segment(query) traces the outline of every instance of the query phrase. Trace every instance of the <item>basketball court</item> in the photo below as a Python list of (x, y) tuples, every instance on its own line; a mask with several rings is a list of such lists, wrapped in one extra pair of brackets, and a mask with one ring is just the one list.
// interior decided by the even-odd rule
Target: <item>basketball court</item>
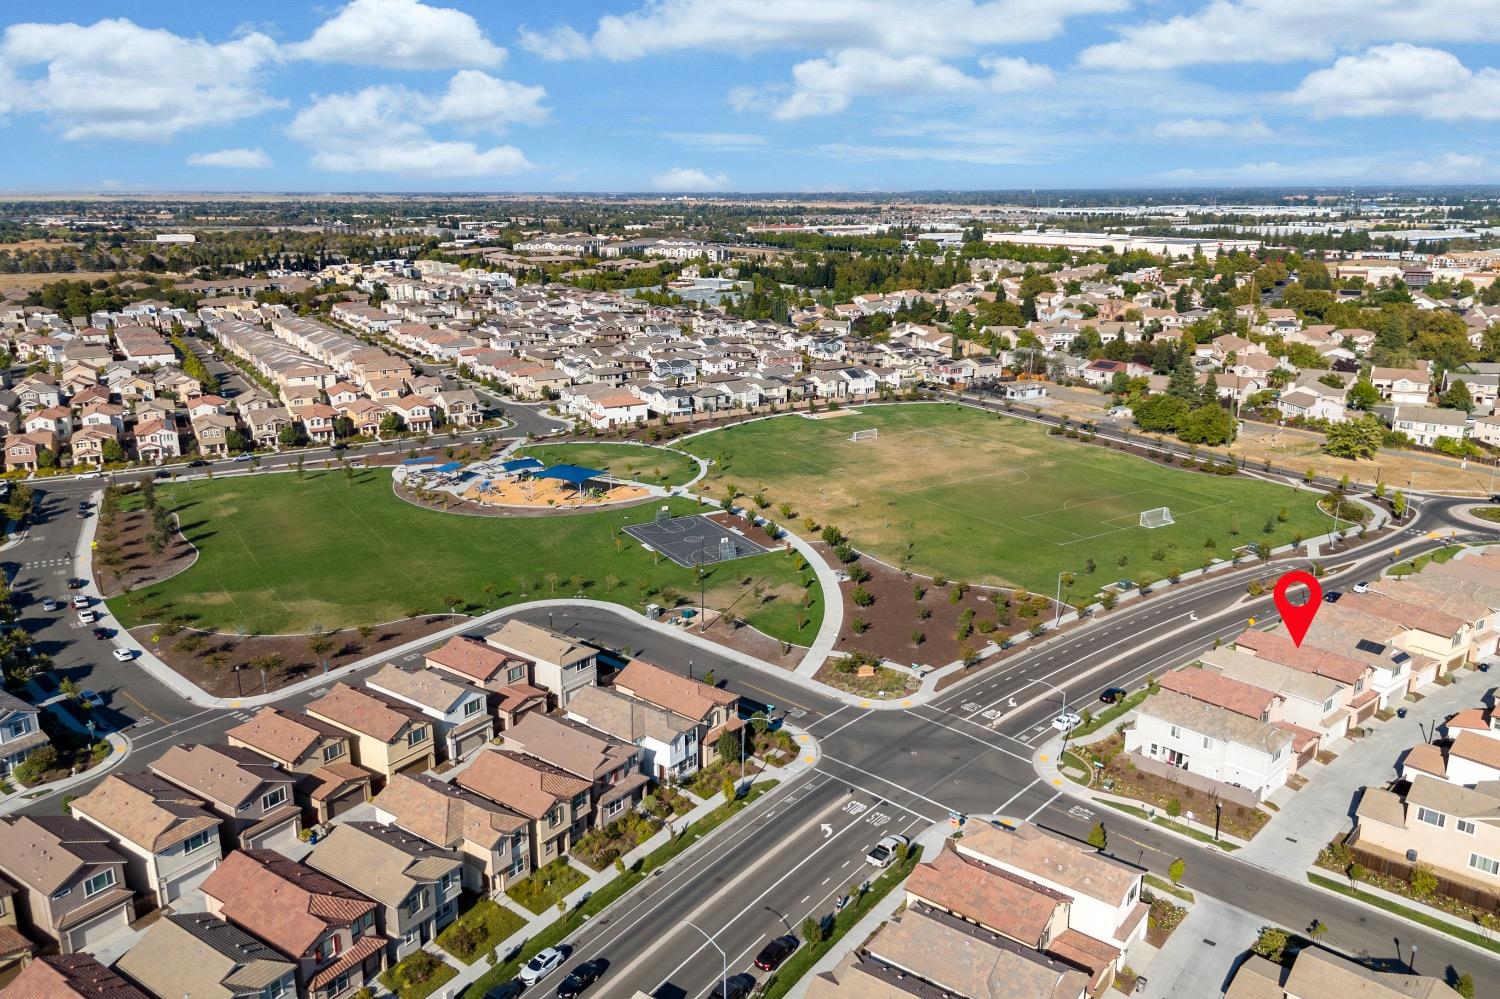
[(649, 549), (658, 551), (682, 567), (701, 566), (765, 553), (769, 550), (703, 515), (680, 517), (663, 517), (660, 510), (657, 519), (649, 522), (625, 526), (624, 531)]

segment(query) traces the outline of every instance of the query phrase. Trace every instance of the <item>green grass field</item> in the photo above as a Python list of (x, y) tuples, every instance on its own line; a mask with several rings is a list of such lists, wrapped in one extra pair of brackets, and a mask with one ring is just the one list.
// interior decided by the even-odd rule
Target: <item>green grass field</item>
[[(1229, 557), (1235, 548), (1252, 543), (1280, 544), (1326, 532), (1333, 522), (1316, 509), (1313, 495), (1244, 477), (1220, 477), (1159, 465), (1122, 453), (1049, 435), (1036, 424), (953, 405), (877, 406), (817, 421), (793, 414), (718, 431), (682, 443), (684, 449), (718, 462), (699, 490), (718, 497), (730, 482), (747, 494), (763, 488), (773, 511), (785, 501), (794, 509), (801, 532), (803, 517), (840, 527), (861, 548), (889, 563), (968, 582), (1015, 585), (1050, 595), (1061, 571), (1075, 572), (1074, 600), (1124, 576), (1142, 584), (1203, 565), (1209, 557)], [(1140, 511), (1168, 505), (1176, 524), (1155, 529), (1139, 527)], [(878, 428), (877, 440), (849, 442), (852, 430)]]
[[(305, 633), (316, 623), (327, 629), (382, 623), (420, 613), (446, 612), (452, 605), (476, 614), (529, 599), (572, 596), (578, 591), (572, 577), (582, 577), (584, 595), (640, 609), (647, 601), (662, 602), (666, 587), (695, 604), (699, 583), (695, 572), (648, 553), (627, 536), (615, 537), (621, 525), (650, 519), (659, 503), (601, 513), (527, 518), (480, 518), (419, 508), (393, 495), (389, 470), (370, 469), (349, 482), (339, 473), (271, 474), (158, 486), (162, 502), (178, 511), (185, 535), (201, 550), (198, 560), (184, 572), (126, 598), (111, 599), (109, 607), (126, 628), (187, 614), (193, 626), (246, 634)], [(814, 581), (812, 606), (802, 608), (804, 573), (796, 572), (794, 554), (778, 552), (737, 560), (708, 569), (707, 602), (711, 607), (728, 608), (765, 633), (800, 645), (811, 641), (821, 621), (823, 598)], [(698, 509), (687, 500), (670, 500), (676, 515)]]
[(698, 466), (690, 457), (674, 451), (633, 444), (585, 443), (541, 444), (523, 448), (516, 455), (538, 458), (549, 466), (568, 463), (605, 471), (616, 477), (664, 487), (679, 486), (691, 481), (698, 474)]

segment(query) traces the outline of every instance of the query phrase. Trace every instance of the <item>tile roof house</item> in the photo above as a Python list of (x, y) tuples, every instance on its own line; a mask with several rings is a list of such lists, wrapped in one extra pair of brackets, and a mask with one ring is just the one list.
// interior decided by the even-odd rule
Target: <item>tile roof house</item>
[(71, 801), (70, 814), (107, 832), (114, 838), (126, 859), (125, 882), (155, 907), (172, 904), (197, 887), (216, 868), (222, 857), (219, 830), (222, 821), (200, 800), (170, 782), (149, 773), (111, 774), (86, 794)]
[(479, 894), (497, 894), (530, 871), (529, 820), (499, 804), (456, 785), (448, 784), (428, 774), (393, 776), (373, 803), (376, 820), (402, 828), (440, 847), (458, 852), (464, 860), (464, 888)]
[(453, 636), (442, 646), (426, 653), (424, 664), (430, 669), (442, 671), (486, 690), (500, 731), (504, 731), (528, 712), (547, 709), (549, 692), (529, 683), (534, 664), (532, 660), (503, 651), (484, 642), (463, 636)]
[(1259, 799), (1284, 785), (1294, 769), (1292, 733), (1268, 723), (1171, 690), (1162, 690), (1138, 706), (1136, 723), (1126, 734), (1125, 750), (1222, 784), (1242, 787)]
[(388, 662), (365, 681), (367, 689), (379, 693), (416, 708), (431, 719), (435, 734), (434, 738), (445, 760), (458, 760), (484, 745), (493, 734), (493, 721), (488, 711), (488, 698), (483, 690), (438, 671), (423, 669), (405, 670)]
[(222, 830), (231, 845), (247, 848), (278, 849), (297, 843), (301, 828), (300, 810), (292, 799), (295, 777), (256, 752), (232, 746), (201, 744), (177, 744), (149, 765), (153, 773), (203, 799), (224, 821)]
[(225, 732), (228, 744), (257, 752), (295, 775), (294, 797), (314, 823), (323, 823), (370, 798), (373, 774), (353, 763), (353, 737), (341, 728), (298, 712), (265, 706), (249, 719)]
[(36, 945), (21, 933), (17, 926), (16, 897), (20, 890), (4, 878), (0, 878), (0, 981), (10, 980), (31, 958), (36, 950)]
[(0, 992), (4, 999), (153, 999), (148, 994), (90, 955), (79, 953), (40, 957), (33, 961)]
[(337, 824), (306, 858), (307, 865), (358, 890), (378, 903), (377, 918), (383, 932), (391, 941), (391, 957), (397, 961), (432, 940), (438, 932), (457, 917), (458, 900), (462, 890), (462, 855), (436, 846), (399, 827), (362, 821)]
[(202, 886), (208, 912), (237, 926), (271, 946), (297, 964), (298, 994), (311, 999), (339, 999), (374, 981), (385, 965), (386, 939), (376, 931), (376, 902), (320, 872), (270, 850), (252, 850), (232, 852)]
[(37, 749), (50, 744), (50, 740), (41, 728), (38, 707), (0, 690), (0, 774), (7, 773)]
[(353, 687), (340, 681), (326, 695), (306, 705), (304, 709), (308, 715), (348, 732), (355, 737), (355, 763), (384, 779), (398, 772), (431, 770), (436, 763), (432, 722), (419, 709), (374, 691)]
[(455, 776), (455, 783), (525, 817), (530, 823), (529, 836), (532, 868), (538, 868), (565, 854), (573, 841), (587, 829), (592, 783), (544, 762), (521, 754), (501, 750), (487, 749), (476, 754)]
[(699, 725), (692, 719), (647, 702), (628, 697), (612, 688), (588, 687), (577, 691), (567, 707), (567, 717), (639, 747), (642, 751), (642, 764), (648, 774), (659, 780), (688, 777), (700, 768)]
[(716, 742), (723, 733), (739, 729), (743, 725), (738, 713), (739, 695), (640, 660), (632, 660), (616, 675), (611, 684), (614, 690), (658, 706), (695, 721), (699, 725), (698, 739), (701, 755), (700, 766), (707, 766), (719, 757)]
[(289, 959), (236, 926), (206, 912), (169, 914), (156, 922), (117, 962), (115, 966), (158, 996), (189, 996), (193, 999), (258, 999), (296, 995), (296, 965)]
[(1366, 786), (1356, 809), (1357, 825), (1348, 843), (1354, 849), (1370, 852), (1399, 870), (1419, 861), (1439, 876), (1484, 893), (1493, 905), (1500, 897), (1500, 781), (1486, 780), (1468, 788), (1407, 768), (1404, 775), (1410, 781), (1404, 793)]
[(502, 740), (505, 748), (524, 753), (591, 782), (592, 825), (603, 826), (620, 817), (624, 810), (639, 804), (648, 781), (640, 769), (640, 752), (637, 747), (567, 718), (532, 713), (506, 732)]
[(113, 846), (108, 835), (90, 824), (65, 816), (23, 816), (0, 818), (0, 874), (20, 889), (15, 898), (19, 926), (35, 939), (52, 941), (65, 955), (92, 947), (126, 930), (134, 915), (134, 893), (126, 886), (125, 859)]
[(495, 631), (484, 637), (487, 644), (520, 659), (528, 660), (533, 664), (531, 681), (534, 685), (549, 690), (558, 705), (565, 708), (577, 691), (595, 685), (597, 678), (597, 650), (590, 646), (534, 625), (511, 618)]
[(1289, 968), (1252, 954), (1238, 969), (1223, 999), (1380, 999), (1456, 999), (1460, 994), (1436, 977), (1372, 970), (1330, 951), (1310, 946), (1298, 952)]

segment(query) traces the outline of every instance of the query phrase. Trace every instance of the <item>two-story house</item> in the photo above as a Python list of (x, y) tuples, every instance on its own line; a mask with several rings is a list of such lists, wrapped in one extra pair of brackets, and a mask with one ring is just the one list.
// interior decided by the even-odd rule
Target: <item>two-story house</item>
[(1410, 866), (1422, 864), (1440, 876), (1485, 892), (1491, 899), (1500, 899), (1500, 788), (1491, 780), (1469, 788), (1420, 773), (1408, 772), (1410, 780), (1404, 795), (1377, 787), (1365, 787), (1356, 810), (1357, 825), (1348, 843), (1358, 851), (1369, 851), (1380, 863), (1374, 868), (1404, 877)]
[(512, 656), (532, 662), (532, 683), (549, 691), (558, 707), (566, 707), (576, 692), (593, 686), (597, 680), (597, 650), (573, 639), (516, 619), (509, 619), (500, 628), (485, 637), (486, 643)]
[[(1266, 714), (1259, 718), (1292, 731), (1301, 753), (1301, 733), (1313, 734), (1312, 745), (1322, 749), (1347, 734), (1352, 714), (1348, 704), (1350, 688), (1334, 680), (1262, 658), (1222, 648), (1205, 651), (1198, 660), (1207, 668), (1199, 671), (1183, 670), (1168, 674), (1186, 682), (1196, 672), (1209, 672), (1219, 679), (1247, 685), (1273, 698)], [(1168, 686), (1184, 693), (1191, 693), (1181, 686)]]
[(285, 849), (298, 843), (301, 827), (300, 810), (293, 800), (294, 776), (253, 751), (224, 745), (181, 744), (173, 746), (149, 767), (154, 774), (182, 788), (202, 800), (223, 820), (221, 830), (231, 848)]
[(308, 715), (350, 733), (354, 738), (355, 762), (382, 780), (400, 772), (431, 770), (437, 764), (431, 720), (418, 709), (377, 692), (356, 688), (341, 682), (335, 684), (327, 694), (304, 707)]
[(366, 680), (366, 688), (418, 709), (431, 720), (435, 739), (444, 760), (458, 760), (483, 746), (493, 734), (493, 721), (487, 709), (488, 700), (485, 692), (477, 687), (448, 678), (440, 672), (426, 669), (405, 670), (388, 663)]
[(116, 967), (158, 996), (198, 999), (290, 999), (296, 995), (296, 965), (288, 958), (228, 921), (205, 912), (168, 914), (156, 922), (116, 963)]
[(272, 947), (296, 964), (297, 994), (306, 999), (343, 999), (369, 984), (373, 986), (385, 965), (387, 942), (376, 927), (376, 902), (330, 877), (271, 850), (244, 850), (229, 854), (202, 887), (208, 913), (234, 924)]
[(642, 767), (648, 775), (659, 781), (685, 779), (698, 771), (700, 762), (699, 725), (691, 719), (645, 701), (634, 699), (608, 688), (590, 687), (577, 691), (566, 709), (568, 717), (640, 748)]
[(529, 820), (491, 800), (427, 774), (413, 775), (397, 774), (373, 801), (376, 821), (404, 828), (433, 844), (459, 853), (464, 861), (464, 889), (479, 894), (498, 894), (530, 871)]
[(464, 636), (453, 636), (442, 646), (426, 653), (424, 663), (428, 669), (437, 670), (483, 689), (488, 693), (490, 710), (494, 715), (500, 731), (504, 731), (529, 712), (547, 709), (550, 692), (530, 683), (533, 661), (503, 651), (484, 642)]
[(196, 888), (218, 865), (222, 856), (219, 829), (222, 820), (208, 809), (205, 803), (174, 784), (149, 773), (110, 774), (86, 794), (71, 801), (70, 814), (111, 834), (126, 860), (125, 881), (151, 907), (171, 905)]
[(1135, 725), (1126, 732), (1125, 750), (1220, 783), (1242, 787), (1260, 799), (1286, 784), (1288, 776), (1294, 771), (1292, 755), (1293, 734), (1276, 726), (1166, 689), (1147, 699), (1137, 708)]
[(613, 679), (612, 688), (618, 692), (650, 703), (692, 720), (698, 724), (698, 741), (701, 753), (700, 766), (707, 766), (718, 757), (716, 744), (722, 733), (739, 730), (743, 724), (738, 715), (739, 695), (640, 660), (633, 660)]
[(458, 785), (495, 802), (527, 819), (531, 867), (538, 868), (564, 855), (572, 843), (576, 815), (589, 812), (592, 783), (535, 758), (503, 750), (486, 749), (474, 755), (454, 779)]
[(0, 818), (0, 874), (21, 889), (15, 897), (18, 926), (35, 940), (51, 942), (65, 955), (92, 948), (127, 930), (134, 915), (134, 894), (126, 885), (125, 858), (112, 846), (110, 836), (91, 824), (66, 816), (15, 816)]
[(39, 957), (24, 968), (18, 976), (0, 992), (7, 999), (30, 999), (37, 996), (47, 999), (152, 999), (148, 994), (88, 954), (74, 953)]
[(36, 945), (17, 929), (16, 899), (20, 892), (16, 885), (0, 877), (0, 980), (9, 981), (18, 973), (35, 954)]
[(602, 827), (622, 816), (625, 811), (639, 803), (648, 781), (641, 771), (638, 747), (569, 719), (535, 713), (524, 718), (503, 735), (503, 747), (534, 757), (591, 783), (591, 810), (575, 817), (575, 836), (589, 825)]
[(391, 957), (397, 961), (432, 940), (438, 932), (457, 917), (463, 866), (461, 854), (438, 847), (399, 827), (372, 822), (354, 821), (336, 825), (329, 837), (320, 841), (306, 860), (307, 865), (358, 890), (378, 903), (377, 918), (384, 934), (391, 940)]
[(228, 744), (256, 752), (295, 775), (294, 796), (309, 822), (321, 824), (370, 799), (373, 774), (353, 763), (353, 737), (343, 729), (299, 712), (266, 706), (249, 719), (225, 732)]
[(41, 729), (38, 708), (8, 693), (0, 691), (0, 774), (6, 774), (38, 748), (51, 744), (50, 740)]

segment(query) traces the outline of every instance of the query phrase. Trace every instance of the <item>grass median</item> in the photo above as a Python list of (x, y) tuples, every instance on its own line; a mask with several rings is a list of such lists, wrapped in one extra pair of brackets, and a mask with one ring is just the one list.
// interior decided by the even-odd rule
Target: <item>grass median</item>
[(1500, 941), (1493, 940), (1479, 932), (1468, 930), (1416, 908), (1394, 902), (1336, 880), (1308, 871), (1307, 876), (1309, 882), (1317, 886), (1377, 907), (1399, 917), (1496, 953), (1500, 953)]

